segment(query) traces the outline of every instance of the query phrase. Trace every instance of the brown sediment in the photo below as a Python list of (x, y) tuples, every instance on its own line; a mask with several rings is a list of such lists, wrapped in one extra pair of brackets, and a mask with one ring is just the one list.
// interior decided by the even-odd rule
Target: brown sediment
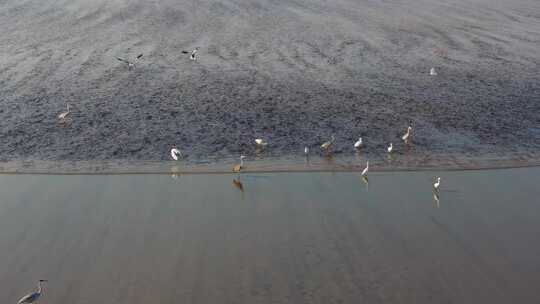
[[(268, 173), (291, 172), (359, 172), (365, 168), (365, 162), (369, 159), (371, 163), (370, 171), (375, 172), (401, 171), (458, 170), (481, 170), (540, 166), (540, 155), (529, 153), (503, 156), (499, 155), (489, 155), (476, 156), (452, 154), (440, 154), (421, 157), (397, 155), (384, 155), (377, 158), (370, 158), (360, 155), (353, 157), (334, 157), (282, 158), (270, 157), (266, 158), (259, 156), (253, 159), (247, 159), (241, 173)], [(178, 161), (161, 162), (151, 161), (135, 161), (131, 162), (121, 161), (76, 161), (70, 162), (50, 161), (0, 162), (0, 174), (126, 174), (218, 174), (239, 173), (231, 169), (235, 160), (230, 159), (209, 163), (198, 163)]]

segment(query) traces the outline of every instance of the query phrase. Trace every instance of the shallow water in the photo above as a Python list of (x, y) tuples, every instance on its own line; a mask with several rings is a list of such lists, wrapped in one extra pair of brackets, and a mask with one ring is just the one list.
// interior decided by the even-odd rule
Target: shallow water
[[(540, 298), (536, 287), (540, 281), (540, 245), (536, 236), (540, 228), (540, 190), (537, 186), (540, 167), (504, 170), (435, 172), (387, 172), (371, 173), (368, 185), (355, 173), (247, 173), (240, 176), (241, 186), (232, 182), (238, 175), (152, 175), (94, 176), (0, 175), (0, 303), (14, 303), (32, 288), (39, 277), (48, 279), (44, 303), (429, 303), (538, 303)], [(431, 186), (434, 175), (443, 176), (439, 202), (434, 201)]]

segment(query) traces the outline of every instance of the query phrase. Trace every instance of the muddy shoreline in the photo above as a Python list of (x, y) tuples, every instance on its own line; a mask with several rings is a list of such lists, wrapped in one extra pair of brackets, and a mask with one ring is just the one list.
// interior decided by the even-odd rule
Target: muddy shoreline
[[(370, 1), (318, 2), (259, 2), (203, 1), (193, 8), (191, 1), (170, 2), (120, 1), (116, 3), (75, 1), (63, 8), (55, 1), (4, 1), (0, 6), (0, 43), (3, 47), (0, 54), (0, 160), (4, 162), (33, 160), (48, 161), (149, 161), (168, 160), (170, 147), (176, 144), (192, 162), (225, 161), (242, 153), (255, 156), (254, 138), (261, 137), (269, 142), (265, 157), (295, 157), (308, 145), (316, 155), (320, 155), (319, 145), (335, 134), (334, 155), (349, 157), (354, 155), (353, 144), (360, 135), (365, 139), (365, 154), (380, 155), (391, 141), (399, 154), (406, 153), (400, 138), (409, 124), (413, 127), (412, 153), (422, 157), (429, 154), (449, 153), (474, 155), (533, 153), (540, 148), (540, 74), (537, 69), (540, 59), (540, 16), (530, 13), (540, 11), (537, 2), (528, 0), (491, 2), (458, 0), (450, 7), (443, 1), (403, 1), (399, 3), (375, 3)], [(144, 58), (130, 70), (114, 56), (133, 57), (144, 52)], [(72, 106), (71, 123), (59, 125), (56, 116), (65, 109), (66, 102)], [(201, 46), (199, 61), (193, 62), (179, 51)], [(429, 76), (430, 67), (436, 67), (438, 76)]]

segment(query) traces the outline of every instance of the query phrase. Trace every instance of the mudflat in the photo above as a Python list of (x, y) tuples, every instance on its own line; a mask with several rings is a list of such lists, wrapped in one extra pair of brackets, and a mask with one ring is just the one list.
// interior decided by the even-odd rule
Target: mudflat
[[(0, 0), (0, 159), (4, 161), (34, 160), (160, 160), (168, 158), (171, 145), (178, 145), (189, 159), (202, 160), (254, 152), (253, 138), (261, 137), (270, 142), (266, 154), (274, 156), (296, 155), (306, 146), (316, 147), (335, 134), (334, 153), (353, 154), (352, 144), (360, 136), (364, 137), (366, 153), (379, 154), (392, 141), (398, 154), (403, 150), (400, 139), (408, 125), (412, 125), (415, 153), (425, 154), (434, 153), (526, 153), (538, 150), (540, 141), (540, 76), (538, 72), (540, 41), (540, 3), (535, 0), (491, 0), (315, 1), (242, 1), (134, 0), (96, 1)], [(57, 115), (66, 109), (66, 103), (71, 106), (70, 123), (59, 125)], [(134, 60), (139, 53), (144, 55), (131, 69), (115, 57)], [(190, 51), (200, 46), (198, 59), (192, 62), (182, 50)], [(431, 67), (436, 69), (438, 76), (428, 75)]]

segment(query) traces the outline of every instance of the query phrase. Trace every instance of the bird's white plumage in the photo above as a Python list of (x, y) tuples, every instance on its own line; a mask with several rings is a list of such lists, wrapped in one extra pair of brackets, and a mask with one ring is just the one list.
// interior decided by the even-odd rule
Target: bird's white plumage
[(358, 149), (362, 147), (363, 143), (362, 137), (361, 137), (355, 142), (354, 147), (356, 149)]
[(306, 155), (310, 154), (309, 153), (309, 148), (306, 146), (304, 149), (305, 156)]
[(335, 139), (333, 134), (331, 137), (331, 140), (323, 143), (321, 146), (322, 149), (327, 150), (330, 148), (334, 141)]
[(369, 170), (369, 161), (367, 161), (366, 164), (366, 168), (362, 171), (361, 175), (364, 176), (366, 176)]
[(402, 136), (402, 140), (407, 143), (409, 140), (411, 136), (412, 127), (410, 126), (408, 126), (406, 133)]
[(436, 190), (438, 190), (440, 186), (441, 178), (439, 177), (437, 177), (437, 181), (433, 184), (433, 188)]
[(432, 76), (436, 76), (437, 74), (437, 73), (434, 67), (433, 66), (430, 70), (430, 75)]
[(190, 57), (191, 60), (195, 60), (197, 59), (197, 55), (199, 47), (198, 49), (198, 47), (193, 50), (192, 51)]
[(392, 153), (393, 149), (393, 145), (391, 142), (390, 144), (387, 148), (387, 152), (390, 153)]
[(170, 154), (172, 158), (176, 161), (183, 156), (182, 155), (182, 154), (180, 150), (176, 148), (172, 148), (170, 151)]
[(258, 139), (255, 139), (255, 143), (259, 146), (265, 146), (267, 145), (267, 141), (266, 143), (263, 139), (260, 138), (256, 138)]
[(71, 105), (67, 104), (67, 109), (66, 111), (59, 114), (58, 117), (59, 120), (63, 120), (67, 118), (66, 117), (70, 114), (70, 106)]
[(26, 295), (20, 299), (17, 303), (20, 304), (29, 304), (34, 303), (41, 297), (42, 293), (42, 282), (44, 282), (47, 280), (39, 280), (38, 284), (38, 288), (37, 291), (31, 293)]

